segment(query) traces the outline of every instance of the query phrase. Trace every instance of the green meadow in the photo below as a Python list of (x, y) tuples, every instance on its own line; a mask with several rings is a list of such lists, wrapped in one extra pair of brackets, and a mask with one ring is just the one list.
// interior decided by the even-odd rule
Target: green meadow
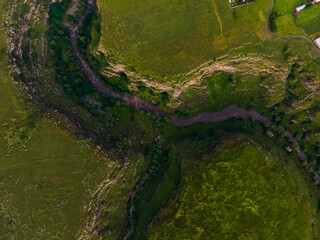
[(297, 239), (301, 240), (317, 239), (319, 228), (316, 217), (317, 207), (317, 200), (309, 194), (312, 188), (305, 188), (305, 182), (292, 163), (292, 158), (288, 161), (282, 158), (278, 158), (277, 152), (270, 152), (246, 137), (234, 137), (233, 140), (227, 140), (215, 149), (213, 153), (204, 157), (191, 167), (187, 160), (182, 164), (190, 167), (185, 170), (180, 189), (168, 205), (154, 221), (149, 229), (150, 239), (244, 239), (264, 239), (277, 240), (286, 239), (290, 240)]
[(172, 75), (187, 72), (205, 62), (226, 53), (232, 48), (238, 47), (246, 43), (258, 42), (269, 38), (264, 26), (269, 6), (269, 0), (260, 0), (236, 9), (230, 9), (229, 5), (227, 0), (208, 0), (194, 1), (166, 0), (162, 1), (150, 0), (135, 1), (131, 0), (115, 0), (103, 1), (99, 0), (98, 3), (101, 9), (102, 24), (101, 29), (101, 40), (100, 45), (108, 52), (114, 55), (118, 61), (122, 62), (126, 65), (135, 67), (139, 71), (152, 75)]

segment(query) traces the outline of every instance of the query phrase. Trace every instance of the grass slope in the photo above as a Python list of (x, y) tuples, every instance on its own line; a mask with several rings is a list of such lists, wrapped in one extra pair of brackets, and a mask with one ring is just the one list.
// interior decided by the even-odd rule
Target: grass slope
[(257, 145), (244, 139), (240, 139), (226, 142), (216, 149), (214, 156), (207, 156), (201, 164), (193, 167), (184, 178), (183, 183), (184, 188), (181, 192), (160, 215), (151, 228), (151, 234), (150, 239), (274, 239), (316, 239), (317, 226), (312, 227), (313, 215), (317, 210), (312, 203), (308, 208), (308, 193), (299, 191), (301, 177), (295, 172), (295, 178), (290, 177), (292, 168), (285, 169), (278, 159)]

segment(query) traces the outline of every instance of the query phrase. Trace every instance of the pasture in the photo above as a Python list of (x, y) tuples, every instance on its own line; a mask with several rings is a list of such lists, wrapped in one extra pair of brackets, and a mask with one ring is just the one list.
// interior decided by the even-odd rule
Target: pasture
[(101, 29), (102, 33), (100, 45), (105, 51), (114, 55), (116, 59), (126, 65), (135, 67), (138, 71), (152, 75), (160, 75), (165, 76), (185, 73), (205, 62), (226, 53), (231, 49), (247, 43), (262, 41), (269, 38), (264, 26), (269, 6), (269, 0), (259, 0), (236, 9), (230, 9), (228, 0), (207, 0), (195, 1), (191, 0), (181, 1), (176, 0), (172, 1), (168, 0), (161, 1), (151, 0), (136, 1), (132, 0), (111, 0), (105, 1), (97, 0), (101, 10), (102, 24)]

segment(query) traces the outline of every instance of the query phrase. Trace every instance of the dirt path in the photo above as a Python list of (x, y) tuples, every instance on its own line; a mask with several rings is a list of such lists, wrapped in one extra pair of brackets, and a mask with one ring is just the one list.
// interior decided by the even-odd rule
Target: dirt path
[(220, 28), (221, 34), (223, 31), (223, 29), (222, 22), (219, 15), (218, 8), (216, 4), (215, 0), (212, 0), (212, 5), (216, 16), (220, 26)]

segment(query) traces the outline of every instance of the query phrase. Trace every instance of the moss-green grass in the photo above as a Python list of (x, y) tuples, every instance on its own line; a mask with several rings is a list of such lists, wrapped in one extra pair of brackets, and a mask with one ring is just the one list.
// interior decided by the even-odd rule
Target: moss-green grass
[(289, 168), (276, 156), (269, 153), (260, 146), (248, 140), (240, 139), (230, 140), (216, 149), (214, 154), (206, 156), (200, 163), (195, 163), (193, 169), (188, 171), (183, 180), (183, 188), (177, 196), (161, 214), (150, 229), (150, 239), (277, 239), (316, 239), (316, 234), (319, 225), (311, 226), (317, 211), (314, 204), (308, 205), (310, 192), (300, 191), (301, 176), (296, 172), (292, 174), (294, 168)]
[(227, 0), (180, 1), (176, 0), (172, 1), (166, 0), (162, 1), (152, 0), (135, 1), (131, 0), (115, 0), (103, 1), (97, 1), (101, 8), (102, 24), (101, 46), (107, 51), (113, 53), (126, 64), (135, 66), (138, 70), (151, 75), (155, 74), (170, 75), (187, 72), (199, 65), (213, 58), (224, 54), (232, 48), (251, 42), (258, 42), (269, 37), (265, 30), (264, 25), (269, 7), (269, 0), (262, 0), (234, 9), (230, 8)]

